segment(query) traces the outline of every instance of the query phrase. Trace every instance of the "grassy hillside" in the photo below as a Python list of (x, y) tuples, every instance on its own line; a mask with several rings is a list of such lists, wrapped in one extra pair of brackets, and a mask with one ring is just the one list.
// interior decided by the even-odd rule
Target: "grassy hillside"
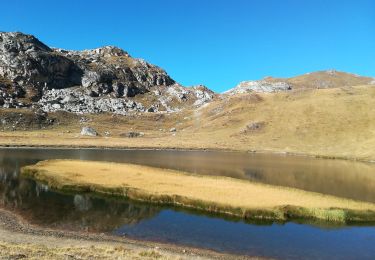
[[(151, 113), (129, 116), (115, 116), (106, 114), (92, 115), (85, 115), (85, 122), (79, 122), (82, 116), (63, 113), (50, 114), (50, 118), (55, 116), (59, 124), (45, 130), (0, 132), (0, 144), (5, 145), (13, 144), (18, 145), (57, 145), (80, 146), (181, 148), (227, 149), (249, 151), (253, 150), (262, 151), (301, 153), (333, 157), (346, 157), (367, 160), (375, 160), (375, 87), (371, 86), (348, 87), (267, 94), (247, 94), (219, 99), (197, 110), (168, 114), (157, 114)], [(79, 135), (80, 130), (83, 125), (93, 126), (102, 136), (96, 137), (83, 137)], [(124, 138), (119, 135), (128, 131), (141, 131), (145, 133), (144, 137), (136, 138)], [(178, 130), (174, 133), (168, 131), (172, 127)], [(104, 135), (104, 131), (110, 131), (109, 137)]]
[(200, 124), (196, 131), (203, 135), (214, 137), (218, 140), (222, 140), (224, 136), (228, 141), (236, 139), (240, 141), (239, 147), (246, 149), (297, 152), (335, 156), (370, 158), (375, 158), (375, 106), (375, 88), (366, 86), (358, 87), (312, 90), (303, 92), (268, 94), (247, 94), (217, 101), (202, 109)]

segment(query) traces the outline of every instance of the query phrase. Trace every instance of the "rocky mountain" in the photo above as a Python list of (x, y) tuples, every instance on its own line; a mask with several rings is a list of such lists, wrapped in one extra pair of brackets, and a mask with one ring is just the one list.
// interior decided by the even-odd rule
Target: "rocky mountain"
[[(108, 112), (125, 115), (130, 113), (147, 112), (172, 112), (187, 108), (198, 107), (210, 101), (217, 95), (204, 86), (184, 87), (173, 80), (164, 70), (141, 59), (131, 57), (125, 50), (112, 46), (107, 46), (91, 50), (73, 51), (49, 47), (33, 36), (17, 32), (12, 33), (0, 32), (0, 107), (8, 108), (31, 107), (45, 112), (66, 111), (80, 114)], [(289, 78), (277, 78), (269, 77), (256, 81), (243, 81), (235, 87), (225, 92), (223, 96), (254, 92), (274, 92), (361, 85), (375, 84), (375, 79), (333, 70), (326, 70)]]
[(371, 77), (365, 77), (354, 74), (332, 70), (327, 70), (325, 71), (320, 71), (289, 78), (281, 78), (267, 77), (261, 80), (255, 81), (243, 81), (233, 88), (223, 93), (225, 94), (232, 95), (253, 92), (274, 92), (295, 90), (318, 89), (362, 85), (375, 85), (375, 79)]
[(77, 113), (90, 113), (111, 112), (121, 114), (136, 112), (176, 111), (189, 106), (200, 106), (214, 97), (214, 93), (204, 86), (184, 87), (174, 81), (164, 70), (141, 59), (133, 58), (125, 51), (116, 47), (108, 46), (91, 50), (73, 51), (51, 48), (46, 45), (33, 36), (17, 32), (13, 33), (0, 32), (0, 105), (5, 108), (24, 107), (36, 107), (46, 112), (57, 111), (65, 111)]

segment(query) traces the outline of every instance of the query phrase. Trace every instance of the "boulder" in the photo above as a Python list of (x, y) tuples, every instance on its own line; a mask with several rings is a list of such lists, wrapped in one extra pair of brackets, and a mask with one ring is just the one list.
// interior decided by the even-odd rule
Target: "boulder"
[(249, 124), (246, 127), (247, 129), (252, 131), (261, 129), (264, 125), (264, 122), (253, 122)]
[(96, 130), (90, 127), (83, 127), (80, 134), (83, 136), (96, 136), (99, 134), (95, 131)]

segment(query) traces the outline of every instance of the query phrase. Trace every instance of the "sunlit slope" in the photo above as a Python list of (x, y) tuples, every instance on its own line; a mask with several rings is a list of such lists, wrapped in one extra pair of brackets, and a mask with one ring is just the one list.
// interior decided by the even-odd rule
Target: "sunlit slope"
[(233, 147), (239, 147), (250, 150), (266, 150), (296, 152), (339, 157), (346, 157), (375, 158), (375, 88), (370, 86), (362, 86), (358, 87), (351, 87), (271, 94), (246, 94), (223, 99), (212, 103), (195, 113), (199, 118), (195, 128), (196, 134), (215, 139), (220, 143), (227, 142), (232, 142)]
[[(60, 123), (49, 128), (38, 130), (0, 132), (0, 145), (95, 147), (173, 148), (186, 149), (225, 149), (247, 151), (258, 151), (287, 152), (341, 158), (346, 158), (366, 160), (375, 160), (375, 86), (358, 86), (351, 87), (320, 89), (263, 94), (247, 94), (219, 97), (214, 101), (200, 108), (192, 110), (184, 110), (174, 113), (166, 114), (148, 113), (132, 116), (114, 116), (110, 114), (87, 114), (87, 124), (97, 130), (100, 135), (96, 137), (79, 136), (82, 126), (79, 115), (55, 113), (50, 115)], [(125, 138), (120, 135), (129, 131), (143, 131), (145, 136), (137, 138)], [(105, 131), (110, 131), (110, 136), (104, 136)], [(170, 128), (176, 128), (176, 132), (170, 132)]]

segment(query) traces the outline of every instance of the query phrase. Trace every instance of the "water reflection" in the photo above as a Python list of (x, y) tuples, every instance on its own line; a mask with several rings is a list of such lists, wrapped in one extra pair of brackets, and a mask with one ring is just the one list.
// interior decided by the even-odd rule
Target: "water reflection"
[(36, 183), (31, 180), (18, 177), (19, 167), (17, 163), (8, 161), (0, 166), (0, 206), (16, 211), (31, 222), (35, 224), (63, 229), (102, 232), (109, 232), (123, 225), (136, 224), (141, 220), (153, 217), (161, 210), (159, 208), (150, 206), (131, 203), (122, 200), (98, 198), (87, 194), (76, 194), (70, 195), (57, 193), (49, 190), (45, 185)]
[(251, 225), (240, 222), (225, 221), (221, 219), (186, 214), (169, 210), (165, 210), (153, 218), (141, 222), (137, 225), (131, 226), (125, 225), (113, 232), (118, 235), (126, 235), (138, 238), (170, 243), (176, 243), (196, 247), (202, 247), (220, 251), (282, 259), (371, 259), (375, 259), (375, 228), (367, 227), (348, 227), (337, 229), (324, 229), (311, 226), (292, 223), (265, 225)]
[(140, 150), (117, 150), (77, 149), (0, 149), (0, 163), (11, 160), (19, 164), (32, 163), (38, 160), (55, 158), (68, 159), (97, 160), (119, 162), (126, 162), (187, 171), (189, 172), (210, 175), (220, 175), (244, 179), (276, 185), (291, 187), (359, 200), (375, 202), (375, 164), (341, 160), (330, 160), (291, 156), (239, 153), (184, 151), (162, 151)]

